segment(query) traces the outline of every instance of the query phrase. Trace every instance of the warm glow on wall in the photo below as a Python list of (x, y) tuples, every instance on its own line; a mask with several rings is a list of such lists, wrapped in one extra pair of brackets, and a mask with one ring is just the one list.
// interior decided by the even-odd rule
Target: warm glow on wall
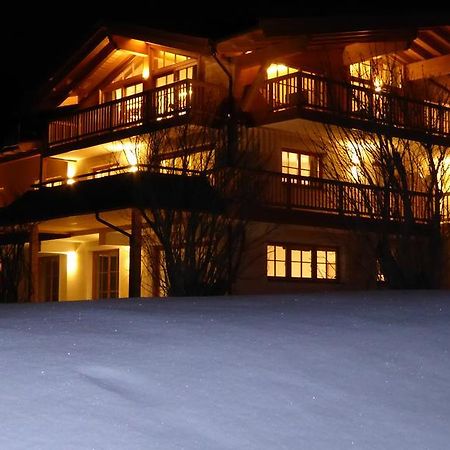
[(68, 161), (67, 164), (67, 184), (69, 184), (70, 185), (75, 183), (74, 177), (76, 173), (76, 162), (74, 161)]
[(143, 63), (142, 77), (144, 80), (148, 80), (150, 76), (149, 59), (148, 57), (145, 57)]
[(138, 162), (138, 154), (137, 148), (124, 146), (124, 151), (123, 149), (126, 159), (126, 160), (130, 166), (137, 166)]
[(70, 251), (68, 252), (67, 253), (67, 274), (69, 275), (73, 275), (77, 272), (78, 264), (78, 260), (76, 251)]

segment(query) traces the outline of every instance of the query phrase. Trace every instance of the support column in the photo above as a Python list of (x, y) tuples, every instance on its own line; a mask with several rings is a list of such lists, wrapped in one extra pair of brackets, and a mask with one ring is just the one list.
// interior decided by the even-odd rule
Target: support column
[(39, 232), (38, 225), (36, 224), (30, 228), (29, 243), (29, 301), (34, 302), (39, 302), (39, 266), (38, 262), (39, 242)]
[(142, 238), (142, 218), (139, 210), (133, 208), (131, 211), (131, 234), (129, 240), (130, 251), (129, 254), (129, 297), (141, 297), (141, 260)]

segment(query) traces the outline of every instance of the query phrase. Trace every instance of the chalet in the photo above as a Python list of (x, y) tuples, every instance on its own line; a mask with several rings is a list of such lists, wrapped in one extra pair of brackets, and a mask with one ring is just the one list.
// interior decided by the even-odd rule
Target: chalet
[[(171, 292), (165, 259), (168, 251), (146, 217), (156, 210), (182, 212), (180, 222), (190, 211), (233, 216), (230, 223), (245, 220), (245, 238), (240, 249), (230, 246), (229, 252), (240, 252), (239, 259), (222, 292), (261, 294), (326, 289), (364, 289), (393, 281), (393, 264), (400, 278), (406, 274), (421, 286), (445, 286), (446, 224), (448, 220), (447, 176), (450, 158), (450, 25), (394, 28), (362, 24), (346, 25), (296, 19), (261, 20), (259, 27), (218, 41), (121, 24), (102, 26), (48, 82), (41, 92), (36, 110), (46, 123), (36, 131), (37, 138), (0, 150), (0, 244), (4, 246), (23, 245), (26, 262), (20, 287), (23, 297), (35, 302), (165, 295)], [(217, 179), (233, 172), (233, 188), (223, 190)], [(251, 163), (241, 155), (246, 152), (256, 155)], [(6, 270), (6, 261), (1, 261), (0, 271)], [(227, 255), (231, 262), (239, 256)]]

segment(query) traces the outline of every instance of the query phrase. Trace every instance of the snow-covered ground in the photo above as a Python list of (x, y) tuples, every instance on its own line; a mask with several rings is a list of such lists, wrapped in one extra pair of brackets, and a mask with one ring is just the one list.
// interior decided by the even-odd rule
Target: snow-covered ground
[(30, 305), (0, 305), (0, 449), (55, 450), (88, 449), (160, 449), (327, 450), (348, 449), (450, 449), (450, 297), (448, 293), (418, 292), (414, 293), (351, 293), (301, 296), (155, 300), (132, 300)]

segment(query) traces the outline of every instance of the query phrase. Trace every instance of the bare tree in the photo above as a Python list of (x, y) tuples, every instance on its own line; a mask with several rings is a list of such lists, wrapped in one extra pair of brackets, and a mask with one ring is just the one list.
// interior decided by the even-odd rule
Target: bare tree
[[(450, 155), (450, 147), (441, 136), (449, 131), (450, 120), (448, 90), (429, 79), (413, 83), (404, 78), (395, 60), (386, 58), (383, 66), (377, 71), (372, 70), (369, 86), (359, 86), (347, 91), (347, 105), (353, 105), (349, 116), (360, 123), (353, 125), (320, 125), (312, 138), (312, 143), (327, 155), (323, 170), (327, 177), (354, 183), (354, 189), (343, 191), (352, 195), (344, 200), (353, 206), (356, 215), (379, 221), (375, 232), (366, 233), (368, 245), (375, 256), (387, 285), (394, 288), (439, 287), (443, 262), (443, 230), (441, 223), (445, 196), (443, 192), (448, 181), (448, 159)], [(328, 91), (331, 98), (335, 91), (331, 88)], [(339, 99), (331, 99), (336, 105)]]
[[(246, 242), (248, 223), (250, 219), (248, 204), (255, 201), (258, 194), (258, 179), (248, 176), (249, 170), (257, 169), (261, 161), (257, 143), (246, 131), (245, 127), (236, 127), (236, 142), (231, 146), (229, 140), (229, 131), (226, 127), (196, 124), (188, 120), (186, 124), (149, 132), (123, 144), (125, 156), (131, 171), (147, 171), (173, 178), (166, 193), (149, 191), (144, 184), (137, 184), (136, 194), (143, 223), (144, 268), (150, 279), (159, 281), (160, 293), (172, 296), (207, 295), (231, 293)], [(161, 199), (169, 197), (176, 206), (161, 206)]]
[(21, 289), (21, 284), (26, 279), (27, 267), (25, 252), (25, 244), (22, 238), (22, 227), (13, 226), (11, 227), (3, 227), (0, 232), (0, 238), (5, 238), (0, 241), (0, 302), (14, 302), (23, 301), (27, 299), (23, 294), (27, 289)]

